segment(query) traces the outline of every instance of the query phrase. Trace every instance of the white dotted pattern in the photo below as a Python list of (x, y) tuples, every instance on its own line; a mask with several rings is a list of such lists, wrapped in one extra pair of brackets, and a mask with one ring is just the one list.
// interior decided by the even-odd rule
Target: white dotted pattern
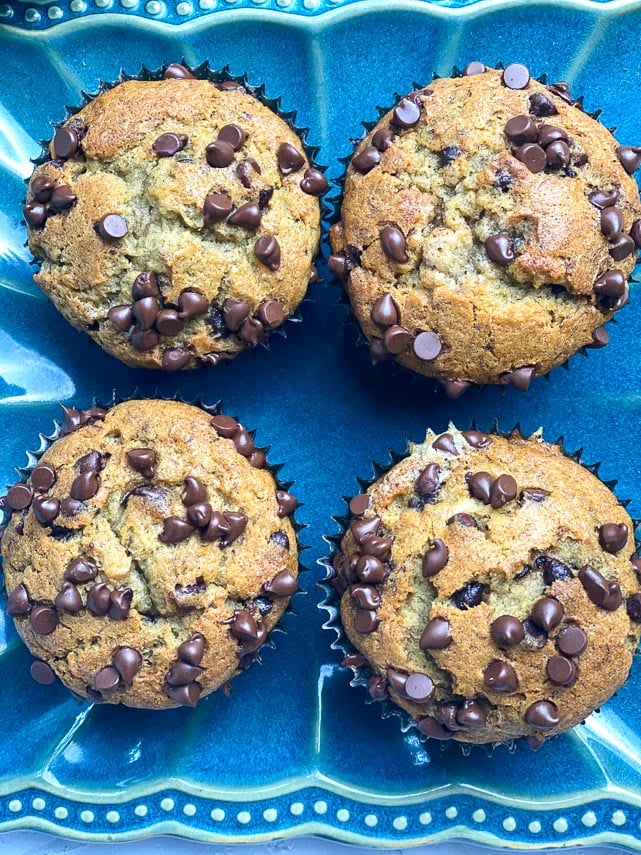
[(278, 811), (273, 808), (268, 808), (263, 813), (263, 818), (268, 822), (275, 822), (278, 816)]
[(32, 800), (32, 805), (33, 809), (39, 811), (43, 810), (46, 806), (45, 800), (39, 797), (37, 797)]
[(483, 823), (486, 819), (486, 812), (482, 809), (478, 809), (473, 812), (472, 817), (473, 820), (478, 823)]
[(68, 809), (63, 806), (59, 806), (55, 808), (54, 813), (55, 818), (60, 820), (64, 820), (68, 818)]
[(190, 803), (186, 803), (183, 808), (183, 812), (187, 817), (192, 817), (196, 814), (197, 810), (196, 806)]
[(314, 803), (313, 808), (315, 812), (320, 815), (323, 815), (327, 813), (328, 807), (327, 802), (323, 800), (319, 800)]
[(164, 811), (168, 812), (174, 809), (175, 803), (173, 799), (166, 797), (168, 798), (163, 798), (160, 802), (160, 808)]
[(240, 811), (237, 815), (237, 821), (242, 824), (245, 825), (251, 822), (251, 815), (249, 811)]
[(364, 817), (364, 824), (371, 828), (375, 827), (378, 823), (378, 817), (373, 814), (369, 814)]
[(336, 814), (337, 819), (341, 822), (347, 822), (350, 818), (350, 812), (346, 809), (339, 809)]
[(565, 833), (568, 829), (568, 824), (567, 820), (563, 817), (559, 817), (554, 821), (553, 826), (554, 830), (558, 833)]
[(213, 820), (217, 822), (222, 822), (225, 818), (225, 811), (219, 808), (216, 808), (211, 811), (210, 815)]
[(108, 822), (112, 824), (118, 823), (120, 820), (120, 815), (116, 810), (111, 810), (106, 813), (105, 817)]
[(431, 813), (427, 812), (422, 812), (419, 816), (419, 823), (422, 825), (427, 825), (432, 822), (432, 818)]
[(83, 810), (80, 814), (80, 818), (83, 823), (89, 824), (94, 821), (94, 813), (89, 810)]
[(139, 817), (145, 817), (148, 812), (148, 807), (143, 804), (135, 806), (134, 811), (135, 815)]
[(516, 820), (512, 817), (508, 817), (503, 820), (502, 825), (506, 831), (511, 832), (515, 830), (517, 826)]
[(303, 803), (299, 802), (293, 802), (290, 807), (290, 813), (294, 816), (301, 816), (304, 811), (304, 807)]
[(16, 813), (22, 810), (22, 802), (17, 799), (12, 799), (8, 804), (8, 810), (13, 813)]
[(540, 832), (542, 827), (539, 821), (534, 820), (529, 823), (528, 828), (531, 833), (536, 834)]
[(626, 814), (622, 810), (617, 810), (612, 813), (611, 822), (616, 826), (621, 826), (625, 824), (627, 820)]
[(406, 829), (408, 824), (407, 818), (405, 816), (401, 816), (395, 818), (392, 823), (394, 828), (399, 831), (402, 831)]
[(584, 826), (591, 828), (597, 823), (597, 817), (593, 811), (588, 811), (582, 815), (581, 821)]
[(450, 806), (445, 810), (445, 814), (448, 819), (455, 819), (458, 815), (458, 811), (456, 807), (452, 806)]

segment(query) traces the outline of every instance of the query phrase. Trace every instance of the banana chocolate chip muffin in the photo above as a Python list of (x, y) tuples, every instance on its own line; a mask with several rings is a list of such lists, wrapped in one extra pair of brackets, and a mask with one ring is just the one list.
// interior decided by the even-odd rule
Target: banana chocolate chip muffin
[(627, 283), (641, 242), (641, 208), (637, 186), (631, 175), (641, 162), (641, 147), (619, 146), (613, 135), (571, 99), (566, 84), (544, 85), (531, 78), (527, 67), (515, 63), (500, 71), (472, 62), (459, 77), (435, 79), (431, 84), (402, 98), (361, 141), (347, 170), (340, 222), (332, 227), (330, 269), (344, 282), (357, 320), (369, 342), (374, 363), (393, 356), (402, 365), (440, 381), (449, 395), (456, 398), (470, 384), (502, 383), (526, 390), (533, 376), (544, 374), (582, 347), (602, 347), (609, 339), (603, 324), (628, 301)]
[(585, 468), (537, 435), (525, 439), (516, 432), (506, 437), (450, 428), (447, 433), (428, 437), (349, 505), (352, 517), (334, 561), (333, 584), (341, 596), (342, 623), (349, 638), (362, 655), (350, 655), (344, 663), (363, 671), (373, 698), (390, 699), (417, 720), (419, 730), (431, 737), (471, 743), (507, 742), (525, 736), (534, 748), (546, 738), (577, 725), (625, 682), (641, 631), (640, 559), (634, 558), (633, 522), (608, 488)]
[(34, 657), (32, 676), (41, 683), (51, 683), (57, 675), (75, 694), (93, 700), (154, 709), (197, 704), (200, 697), (223, 685), (253, 661), (297, 589), (297, 542), (290, 515), (296, 508), (295, 498), (276, 484), (249, 432), (232, 418), (174, 401), (145, 400), (122, 403), (110, 409), (66, 410), (61, 437), (47, 449), (25, 483), (12, 485), (2, 503), (10, 517), (1, 542), (7, 596), (7, 610)]
[(203, 363), (216, 364), (261, 343), (294, 312), (306, 292), (319, 239), (320, 206), (318, 197), (327, 187), (325, 178), (309, 161), (299, 137), (286, 122), (239, 84), (195, 79), (188, 69), (174, 65), (158, 80), (128, 80), (100, 94), (56, 131), (45, 160), (33, 173), (24, 212), (31, 251), (42, 263), (35, 279), (70, 323), (89, 334), (108, 352), (131, 365), (174, 371)]

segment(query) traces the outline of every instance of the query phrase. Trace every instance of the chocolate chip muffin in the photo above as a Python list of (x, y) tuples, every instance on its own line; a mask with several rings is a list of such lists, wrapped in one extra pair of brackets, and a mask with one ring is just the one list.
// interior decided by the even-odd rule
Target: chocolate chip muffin
[(633, 524), (610, 490), (588, 470), (536, 435), (526, 439), (515, 432), (506, 437), (451, 429), (438, 436), (429, 431), (425, 443), (411, 446), (409, 454), (350, 504), (351, 520), (333, 561), (333, 585), (341, 596), (341, 615), (346, 634), (359, 651), (344, 662), (367, 678), (371, 697), (391, 700), (417, 720), (419, 731), (431, 737), (471, 743), (507, 742), (525, 736), (534, 748), (548, 737), (578, 724), (617, 690), (626, 679), (641, 630), (640, 559), (634, 558)]
[(450, 397), (456, 397), (471, 384), (502, 383), (526, 390), (533, 376), (544, 374), (582, 347), (602, 347), (609, 339), (603, 324), (628, 301), (627, 281), (641, 243), (641, 209), (637, 185), (631, 175), (641, 162), (641, 147), (619, 146), (614, 137), (571, 98), (566, 84), (544, 85), (531, 78), (527, 67), (515, 63), (500, 71), (472, 62), (459, 77), (435, 79), (431, 84), (402, 98), (361, 141), (347, 170), (340, 222), (332, 227), (330, 269), (344, 281), (355, 315), (369, 341), (374, 363), (393, 356), (403, 366), (439, 380)]
[(305, 294), (319, 240), (320, 196), (328, 184), (322, 174), (309, 161), (299, 137), (288, 124), (241, 85), (194, 78), (188, 68), (173, 65), (157, 80), (128, 80), (98, 95), (56, 131), (45, 160), (33, 173), (24, 212), (31, 251), (42, 263), (35, 280), (71, 324), (89, 333), (104, 349), (128, 364), (171, 371), (224, 361), (261, 343), (293, 313)]
[(297, 506), (294, 497), (276, 484), (249, 432), (232, 418), (174, 401), (145, 400), (124, 402), (110, 409), (66, 410), (61, 436), (47, 449), (25, 482), (12, 485), (3, 501), (9, 519), (1, 542), (9, 615), (14, 618), (18, 632), (37, 659), (31, 673), (41, 684), (58, 678), (77, 695), (92, 700), (155, 709), (197, 704), (199, 698), (222, 685), (251, 664), (297, 588), (297, 542), (290, 516)]

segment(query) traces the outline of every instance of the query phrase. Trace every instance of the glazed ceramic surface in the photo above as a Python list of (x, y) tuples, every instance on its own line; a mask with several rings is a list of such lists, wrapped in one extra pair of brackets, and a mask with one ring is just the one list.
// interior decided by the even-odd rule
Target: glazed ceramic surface
[(322, 535), (337, 531), (331, 516), (345, 511), (341, 497), (359, 491), (355, 477), (369, 478), (372, 460), (386, 462), (388, 450), (404, 451), (407, 437), (421, 440), (427, 425), (441, 432), (451, 419), (461, 427), (520, 424), (527, 433), (543, 425), (547, 440), (564, 434), (567, 449), (583, 448), (586, 462), (602, 461), (601, 477), (618, 478), (617, 495), (631, 500), (631, 515), (641, 517), (640, 459), (641, 359), (641, 293), (633, 284), (630, 301), (610, 327), (611, 344), (533, 383), (528, 393), (490, 387), (449, 402), (429, 384), (387, 367), (372, 368), (330, 277), (312, 288), (299, 325), (289, 324), (287, 339), (276, 337), (269, 350), (238, 358), (228, 367), (163, 377), (123, 366), (65, 323), (34, 285), (20, 210), (31, 163), (55, 121), (104, 79), (173, 61), (224, 66), (282, 99), (283, 110), (294, 109), (334, 180), (362, 127), (398, 94), (477, 58), (488, 64), (521, 60), (550, 80), (565, 79), (618, 135), (621, 144), (641, 143), (639, 111), (641, 3), (612, 2), (383, 2), (372, 0), (76, 0), (30, 3), (14, 0), (0, 7), (0, 451), (0, 481), (6, 485), (59, 415), (58, 400), (82, 407), (135, 391), (223, 401), (225, 410), (257, 429), (257, 443), (271, 445), (270, 460), (287, 462), (280, 477), (295, 480), (301, 511), (305, 589), (261, 663), (234, 681), (230, 698), (216, 692), (193, 710), (147, 712), (81, 703), (59, 685), (40, 687), (29, 676), (30, 657), (0, 609), (0, 828), (36, 828), (84, 839), (124, 839), (164, 832), (199, 840), (246, 841), (309, 833), (389, 848), (456, 837), (507, 847), (565, 846), (601, 842), (641, 849), (641, 667), (637, 657), (629, 683), (584, 725), (533, 752), (524, 746), (463, 754), (458, 744), (422, 743), (414, 729), (402, 734), (396, 718), (382, 720), (377, 705), (365, 705), (363, 688), (352, 688), (319, 607), (322, 570), (315, 562), (328, 551)]

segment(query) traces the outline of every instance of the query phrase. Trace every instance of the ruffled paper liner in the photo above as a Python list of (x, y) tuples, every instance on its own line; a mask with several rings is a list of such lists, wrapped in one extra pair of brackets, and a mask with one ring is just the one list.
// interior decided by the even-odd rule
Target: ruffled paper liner
[[(132, 401), (157, 400), (171, 402), (177, 402), (197, 407), (213, 417), (217, 415), (228, 415), (223, 412), (221, 399), (210, 405), (203, 403), (202, 395), (198, 395), (194, 401), (185, 400), (178, 392), (169, 397), (154, 393), (153, 397), (142, 395), (136, 388), (130, 396), (121, 396), (114, 391), (111, 399), (106, 403), (94, 397), (91, 407), (103, 410), (108, 410), (121, 403)], [(27, 465), (14, 467), (21, 478), (16, 483), (25, 483), (46, 451), (59, 439), (71, 432), (63, 430), (64, 421), (54, 420), (54, 430), (49, 434), (39, 433), (39, 447), (34, 450), (26, 449)], [(288, 631), (281, 625), (288, 614), (297, 615), (292, 603), (295, 597), (307, 594), (301, 587), (291, 596), (287, 606), (281, 617), (257, 652), (259, 654), (263, 647), (278, 648), (274, 636), (278, 633), (285, 635)], [(299, 533), (309, 527), (295, 518), (296, 513), (303, 505), (299, 503), (292, 513), (287, 515), (294, 530), (297, 552), (299, 572), (297, 578), (304, 572), (311, 572), (301, 562), (300, 555), (310, 547), (301, 543)], [(275, 464), (268, 461), (266, 456), (265, 463), (261, 468), (267, 470), (274, 478), (275, 490), (289, 491), (296, 481), (284, 481), (279, 478), (279, 472), (285, 466), (285, 462)], [(0, 538), (13, 513), (21, 514), (21, 511), (11, 511), (3, 502), (0, 506)], [(232, 679), (247, 671), (254, 662), (262, 664), (261, 655), (257, 655), (245, 666), (239, 667)], [(219, 690), (228, 696), (229, 692), (229, 681), (201, 696), (201, 700)], [(91, 703), (95, 702), (66, 687), (75, 698)], [(1, 574), (0, 589), (8, 596), (5, 585), (4, 574)], [(69, 407), (63, 408), (72, 412), (87, 413), (89, 409), (79, 410)], [(271, 446), (257, 447), (267, 455)], [(254, 438), (257, 429), (247, 430), (248, 434)], [(43, 660), (34, 657), (34, 664)], [(2, 570), (2, 558), (0, 554), (0, 573)], [(231, 416), (239, 423), (238, 417)]]
[[(342, 500), (347, 506), (346, 512), (331, 517), (338, 527), (338, 533), (323, 536), (330, 549), (329, 553), (316, 562), (325, 568), (326, 575), (318, 584), (326, 596), (318, 603), (318, 607), (329, 615), (322, 625), (323, 629), (332, 631), (336, 637), (330, 646), (343, 654), (342, 667), (352, 670), (351, 687), (364, 687), (364, 701), (366, 705), (379, 704), (382, 719), (397, 718), (402, 734), (414, 729), (422, 743), (432, 739), (418, 728), (418, 721), (408, 712), (394, 703), (389, 697), (379, 700), (373, 698), (366, 687), (371, 676), (380, 676), (355, 646), (348, 637), (342, 624), (340, 606), (342, 597), (331, 582), (338, 577), (333, 566), (334, 557), (341, 551), (341, 543), (354, 517), (349, 510), (349, 504), (352, 498), (343, 496)], [(367, 479), (356, 477), (360, 489), (356, 495), (364, 493), (396, 465), (411, 453), (411, 446), (418, 444), (407, 438), (404, 453), (388, 450), (388, 461), (384, 463), (372, 462), (373, 476)], [(439, 740), (441, 750), (445, 751), (449, 745), (457, 744), (465, 757), (474, 749), (480, 749), (489, 757), (498, 749), (505, 748), (510, 752), (516, 751), (517, 742), (528, 737), (523, 737), (505, 742), (473, 743), (462, 742), (454, 738)], [(564, 448), (564, 438), (562, 434), (558, 439), (548, 444), (557, 446), (564, 456), (578, 464), (599, 479), (612, 493), (618, 481), (602, 479), (598, 474), (602, 463), (586, 464), (582, 459), (582, 448), (570, 453)], [(523, 437), (519, 421), (508, 431), (501, 430), (495, 418), (489, 430), (481, 432), (509, 439), (515, 435)], [(632, 518), (636, 556), (641, 551), (640, 520)], [(355, 656), (365, 659), (363, 663), (350, 663), (348, 658)], [(632, 499), (617, 500), (619, 505), (626, 509)], [(469, 430), (481, 430), (474, 419)], [(537, 744), (527, 743), (535, 751), (542, 745), (542, 741)], [(447, 430), (456, 429), (451, 422)], [(540, 433), (540, 429), (532, 434), (530, 438)], [(635, 655), (641, 652), (637, 647)]]
[[(387, 359), (374, 362), (370, 354), (370, 342), (362, 331), (359, 321), (354, 313), (345, 283), (331, 273), (328, 268), (328, 278), (340, 286), (340, 295), (338, 303), (345, 311), (344, 326), (352, 332), (356, 350), (360, 351), (367, 350), (372, 366), (380, 373), (386, 365), (391, 381), (402, 376), (406, 380), (425, 381), (434, 392), (441, 390), (447, 398), (456, 399), (466, 392), (474, 388), (481, 389), (488, 385), (514, 386), (520, 391), (525, 391), (529, 386), (522, 388), (513, 383), (483, 384), (459, 380), (447, 381), (421, 374), (400, 364), (391, 353)], [(327, 203), (330, 208), (328, 223), (329, 228), (341, 221), (341, 212), (347, 169), (358, 147), (383, 117), (404, 97), (408, 94), (395, 92), (392, 103), (389, 107), (375, 106), (378, 117), (372, 120), (363, 120), (361, 124), (364, 130), (361, 138), (350, 138), (352, 153), (338, 159), (344, 168), (339, 177), (333, 179), (327, 192)], [(551, 372), (558, 368), (570, 369), (570, 360), (579, 354), (587, 358), (589, 351), (608, 345), (583, 345), (563, 362), (558, 364), (542, 375), (533, 374), (531, 380), (542, 378), (549, 381)], [(598, 122), (603, 110), (588, 111), (583, 108), (584, 94), (575, 99), (568, 93), (569, 101), (565, 98), (566, 103), (570, 103)], [(457, 78), (463, 76), (463, 70), (453, 65), (451, 77)], [(533, 78), (542, 85), (547, 85), (547, 73)], [(419, 90), (430, 84), (420, 84), (412, 81), (412, 91)], [(600, 326), (617, 322), (616, 314)], [(636, 284), (639, 280), (630, 274), (628, 284)], [(497, 63), (492, 67), (500, 70), (504, 68), (504, 63)], [(618, 128), (605, 126), (613, 135)], [(439, 79), (443, 76), (433, 73), (432, 80)]]
[[(272, 111), (297, 135), (311, 167), (324, 173), (328, 167), (317, 162), (320, 147), (309, 144), (306, 139), (310, 129), (296, 124), (297, 110), (286, 111), (281, 107), (282, 96), (272, 98), (267, 96), (265, 82), (254, 85), (250, 84), (246, 73), (234, 76), (227, 65), (220, 69), (212, 69), (207, 61), (191, 68), (182, 57), (180, 64), (196, 78), (209, 81), (214, 84), (234, 83), (242, 86), (246, 92)], [(65, 106), (65, 118), (58, 122), (51, 122), (54, 132), (50, 140), (39, 140), (41, 153), (31, 160), (35, 168), (52, 160), (49, 151), (55, 132), (100, 95), (127, 81), (160, 81), (171, 63), (166, 63), (155, 69), (150, 69), (143, 64), (137, 74), (129, 74), (122, 67), (115, 81), (99, 79), (98, 88), (93, 92), (81, 91), (81, 102), (76, 106)], [(277, 334), (287, 339), (286, 322), (302, 323), (301, 307), (311, 299), (307, 296), (310, 284), (319, 281), (316, 265), (322, 256), (321, 247), (323, 236), (329, 229), (329, 221), (332, 210), (331, 203), (326, 199), (331, 187), (328, 182), (328, 188), (318, 197), (320, 205), (320, 233), (319, 243), (312, 265), (306, 294), (295, 309), (279, 327), (270, 331), (258, 346), (248, 346), (237, 352), (220, 351), (224, 354), (216, 364), (225, 365), (240, 355), (247, 353), (255, 354), (259, 347), (268, 349), (271, 336)], [(37, 268), (40, 264), (40, 260), (33, 257), (29, 263)], [(24, 182), (27, 188), (32, 178), (31, 174)], [(28, 248), (28, 240), (23, 245)], [(205, 364), (203, 360), (199, 360), (199, 364)], [(22, 204), (27, 203), (24, 197)]]

